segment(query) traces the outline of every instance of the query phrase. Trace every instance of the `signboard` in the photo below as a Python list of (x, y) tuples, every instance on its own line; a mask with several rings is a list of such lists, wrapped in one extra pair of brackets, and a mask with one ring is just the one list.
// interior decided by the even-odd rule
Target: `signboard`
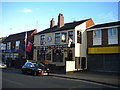
[(92, 48), (88, 48), (88, 54), (107, 54), (120, 53), (120, 47), (96, 47)]

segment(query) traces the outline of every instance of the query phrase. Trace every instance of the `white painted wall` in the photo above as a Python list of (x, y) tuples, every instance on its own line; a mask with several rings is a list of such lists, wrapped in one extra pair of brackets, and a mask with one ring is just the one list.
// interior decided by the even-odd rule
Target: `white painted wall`
[(34, 46), (40, 46), (40, 35), (34, 35)]
[[(87, 41), (86, 30), (86, 22), (83, 23), (75, 27), (75, 57), (86, 57)], [(77, 43), (77, 31), (81, 31), (82, 35), (82, 44)]]

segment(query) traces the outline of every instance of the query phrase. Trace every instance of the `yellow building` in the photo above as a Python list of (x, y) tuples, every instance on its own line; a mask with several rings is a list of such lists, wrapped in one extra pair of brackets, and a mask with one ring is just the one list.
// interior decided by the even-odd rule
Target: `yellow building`
[(63, 14), (59, 14), (58, 19), (58, 25), (55, 25), (55, 22), (53, 18), (50, 22), (50, 28), (48, 28), (38, 33), (34, 36), (34, 48), (35, 46), (34, 53), (34, 60), (40, 61), (44, 61), (46, 60), (51, 64), (53, 64), (58, 67), (64, 67), (66, 72), (80, 70), (87, 69), (87, 56), (86, 52), (87, 48), (87, 39), (86, 28), (90, 27), (90, 26), (94, 25), (94, 21), (93, 23), (92, 19), (88, 19), (79, 21), (75, 21), (67, 23), (64, 23), (64, 18)]

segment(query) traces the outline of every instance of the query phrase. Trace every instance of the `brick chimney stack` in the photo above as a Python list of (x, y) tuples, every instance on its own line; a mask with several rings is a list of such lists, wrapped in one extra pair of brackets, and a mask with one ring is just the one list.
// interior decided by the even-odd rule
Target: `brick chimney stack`
[(58, 27), (60, 27), (64, 26), (64, 18), (63, 14), (60, 13), (58, 17)]
[(50, 22), (50, 28), (54, 27), (55, 23), (54, 18), (52, 18), (52, 20)]

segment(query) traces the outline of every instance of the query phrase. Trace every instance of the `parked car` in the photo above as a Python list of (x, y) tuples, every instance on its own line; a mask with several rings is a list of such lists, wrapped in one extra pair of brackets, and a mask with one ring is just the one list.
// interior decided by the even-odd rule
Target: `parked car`
[(0, 68), (7, 68), (7, 65), (1, 61), (0, 62)]
[(25, 74), (31, 74), (35, 76), (40, 75), (49, 75), (49, 68), (48, 68), (44, 65), (41, 63), (30, 62), (26, 62), (22, 67), (22, 73)]

